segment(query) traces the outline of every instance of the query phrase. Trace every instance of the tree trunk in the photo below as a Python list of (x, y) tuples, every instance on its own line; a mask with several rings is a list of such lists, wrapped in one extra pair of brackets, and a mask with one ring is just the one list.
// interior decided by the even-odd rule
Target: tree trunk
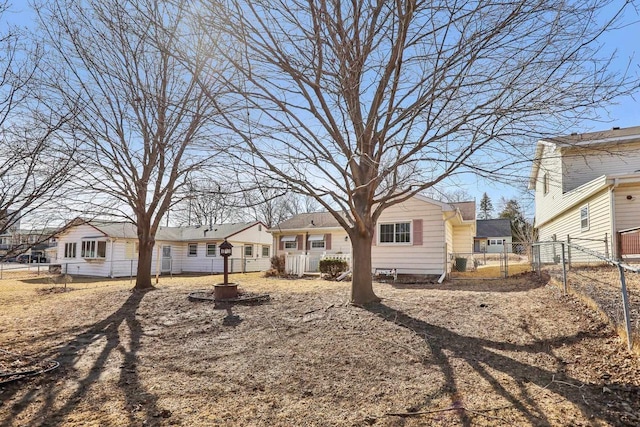
[(139, 290), (145, 290), (152, 289), (153, 287), (151, 279), (151, 270), (152, 264), (154, 243), (155, 243), (154, 239), (144, 233), (139, 235), (139, 246), (138, 263), (136, 279), (136, 283), (134, 289)]
[(372, 287), (372, 274), (371, 249), (372, 237), (371, 233), (362, 234), (355, 232), (352, 237), (352, 276), (351, 303), (359, 305), (363, 305), (375, 302), (381, 301), (375, 294)]

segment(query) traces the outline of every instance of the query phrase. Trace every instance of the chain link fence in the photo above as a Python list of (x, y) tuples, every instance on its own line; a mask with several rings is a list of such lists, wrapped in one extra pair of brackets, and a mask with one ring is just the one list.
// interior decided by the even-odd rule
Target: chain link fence
[(571, 292), (607, 317), (618, 330), (621, 336), (626, 338), (629, 350), (635, 346), (640, 351), (640, 265), (625, 264), (610, 258), (607, 255), (576, 244), (558, 241), (534, 243), (532, 257), (532, 266), (540, 275), (546, 273), (563, 285), (565, 293)]
[(448, 259), (450, 263), (450, 272), (449, 277), (452, 279), (497, 279), (504, 278), (527, 271), (531, 271), (530, 255), (531, 249), (531, 243), (517, 243), (503, 242), (502, 244), (477, 252), (457, 252), (448, 254)]

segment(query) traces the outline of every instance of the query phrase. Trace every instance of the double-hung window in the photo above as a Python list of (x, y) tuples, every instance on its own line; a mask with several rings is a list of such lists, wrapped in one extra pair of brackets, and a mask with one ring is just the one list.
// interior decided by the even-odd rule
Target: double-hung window
[(270, 247), (268, 246), (262, 246), (262, 257), (264, 257), (268, 258), (270, 255)]
[(386, 243), (395, 244), (411, 243), (411, 222), (399, 222), (397, 223), (392, 223), (380, 224), (379, 229), (379, 241), (382, 245)]
[(325, 249), (325, 239), (324, 235), (310, 235), (308, 239), (310, 246), (311, 249)]
[(188, 246), (188, 256), (191, 257), (196, 257), (197, 255), (197, 243), (189, 243)]
[(589, 214), (589, 206), (588, 204), (580, 208), (580, 220), (581, 230), (584, 231), (588, 231), (590, 227)]
[(206, 248), (206, 256), (209, 257), (213, 257), (217, 256), (216, 253), (216, 251), (217, 247), (215, 243), (207, 243)]

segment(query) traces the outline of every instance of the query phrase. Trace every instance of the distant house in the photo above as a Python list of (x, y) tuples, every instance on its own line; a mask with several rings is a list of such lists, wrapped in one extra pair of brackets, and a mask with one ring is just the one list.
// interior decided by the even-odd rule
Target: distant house
[(538, 230), (540, 241), (560, 240), (572, 242), (602, 253), (620, 257), (636, 254), (640, 251), (640, 127), (627, 128), (557, 137), (538, 141), (528, 189), (535, 190), (535, 226)]
[[(418, 195), (402, 203), (387, 208), (382, 214), (376, 226), (372, 249), (372, 268), (381, 270), (394, 269), (400, 274), (438, 275), (450, 271), (452, 253), (471, 253), (473, 249), (473, 237), (475, 233), (475, 202), (467, 202), (448, 204)], [(309, 271), (315, 271), (321, 256), (351, 253), (351, 243), (347, 234), (331, 214), (326, 212), (301, 214), (279, 224), (269, 230), (273, 235), (277, 254), (299, 255), (306, 254), (310, 258)]]
[(474, 238), (474, 253), (504, 253), (506, 248), (507, 252), (512, 252), (512, 238), (511, 223), (509, 219), (486, 219), (486, 220), (476, 220), (477, 228), (476, 235)]
[[(152, 273), (170, 274), (189, 273), (217, 273), (223, 271), (223, 259), (219, 254), (219, 244), (226, 240), (233, 245), (230, 266), (230, 272), (263, 271), (270, 267), (271, 246), (272, 238), (261, 221), (247, 223), (225, 224), (209, 226), (162, 227), (157, 231), (152, 266)], [(71, 274), (107, 277), (119, 277), (137, 274), (138, 243), (136, 227), (130, 223), (94, 221), (85, 222), (76, 220), (77, 224), (70, 226), (58, 235), (57, 256), (56, 263), (62, 265), (62, 271)]]

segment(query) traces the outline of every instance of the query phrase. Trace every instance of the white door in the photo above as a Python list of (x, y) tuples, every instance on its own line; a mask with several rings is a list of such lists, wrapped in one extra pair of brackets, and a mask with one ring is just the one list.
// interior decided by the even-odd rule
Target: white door
[(171, 246), (163, 246), (162, 249), (162, 255), (161, 272), (165, 273), (166, 272), (170, 272), (172, 269), (172, 267)]

